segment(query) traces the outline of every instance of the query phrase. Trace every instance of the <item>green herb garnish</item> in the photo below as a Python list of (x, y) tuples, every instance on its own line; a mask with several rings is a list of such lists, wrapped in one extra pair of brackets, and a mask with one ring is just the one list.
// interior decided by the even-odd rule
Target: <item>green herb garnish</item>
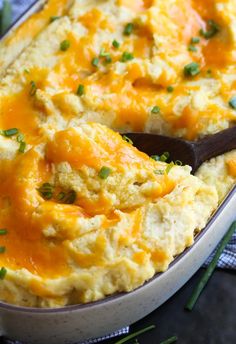
[(108, 63), (112, 63), (112, 59), (110, 55), (108, 56), (106, 56), (105, 59), (105, 63), (110, 64)]
[(165, 173), (165, 171), (163, 170), (154, 170), (154, 173), (157, 175), (164, 175)]
[(168, 152), (164, 152), (160, 157), (159, 161), (164, 162), (166, 162), (170, 157), (170, 153)]
[(8, 233), (7, 229), (0, 229), (0, 235), (6, 235)]
[(122, 136), (122, 137), (124, 141), (128, 142), (129, 144), (133, 145), (133, 141), (131, 139), (125, 135)]
[(80, 96), (84, 95), (85, 91), (85, 89), (84, 85), (80, 84), (78, 87), (77, 91), (77, 95)]
[(189, 64), (184, 67), (184, 72), (185, 76), (195, 76), (199, 74), (200, 72), (200, 67), (198, 63), (194, 62), (193, 62)]
[(16, 128), (10, 128), (12, 129), (4, 130), (3, 129), (2, 134), (7, 137), (10, 137), (18, 134), (19, 132), (20, 131)]
[(3, 4), (2, 8), (0, 12), (0, 35), (3, 35), (7, 30), (10, 26), (12, 21), (12, 10), (11, 3), (7, 0), (3, 0)]
[(197, 48), (193, 45), (189, 45), (188, 47), (188, 51), (195, 52), (197, 52)]
[(70, 44), (71, 45), (69, 40), (65, 40), (61, 42), (60, 46), (60, 50), (64, 52), (68, 50), (70, 48)]
[(121, 62), (125, 62), (133, 60), (134, 58), (133, 54), (128, 52), (124, 52), (122, 55), (121, 60)]
[(0, 246), (0, 254), (5, 253), (6, 249), (6, 247), (2, 246)]
[(137, 336), (154, 329), (155, 327), (155, 325), (150, 325), (152, 326), (149, 326), (132, 334), (131, 334), (120, 340), (114, 343), (117, 344), (122, 344), (127, 342), (136, 337), (137, 337)]
[(198, 37), (192, 37), (191, 42), (192, 44), (196, 44), (200, 43), (200, 38)]
[(174, 91), (174, 87), (172, 86), (168, 86), (167, 89), (168, 92), (171, 93)]
[(52, 186), (50, 183), (44, 183), (38, 190), (41, 195), (44, 199), (48, 200), (52, 199), (54, 190), (53, 184)]
[(166, 172), (165, 170), (166, 174), (169, 174), (170, 170), (175, 166), (174, 162), (172, 162), (169, 164), (168, 165), (166, 168)]
[(160, 156), (158, 155), (153, 155), (151, 156), (150, 157), (150, 158), (156, 161), (160, 161)]
[(180, 166), (184, 165), (183, 164), (182, 161), (178, 160), (176, 160), (175, 163), (175, 165)]
[(229, 104), (231, 107), (232, 108), (236, 110), (236, 96), (235, 96), (231, 98), (229, 102)]
[(100, 57), (105, 57), (110, 56), (110, 53), (106, 52), (104, 48), (102, 48), (100, 52), (100, 56), (99, 54)]
[(92, 66), (97, 67), (98, 67), (99, 63), (99, 59), (100, 58), (96, 57), (94, 58), (93, 58), (91, 62)]
[(37, 86), (35, 82), (33, 81), (31, 81), (30, 84), (30, 93), (29, 91), (30, 96), (34, 96), (35, 95), (37, 90)]
[(61, 16), (51, 16), (50, 19), (50, 23), (51, 23), (61, 18)]
[(154, 106), (151, 111), (151, 113), (155, 114), (159, 114), (160, 112), (160, 107), (156, 106)]
[(125, 27), (124, 31), (124, 35), (129, 36), (131, 35), (134, 29), (134, 24), (132, 23), (128, 23)]
[(205, 39), (209, 39), (215, 36), (220, 30), (220, 26), (213, 20), (208, 20), (207, 23), (208, 30), (206, 31), (205, 32), (202, 28), (200, 31), (200, 33)]
[(24, 141), (24, 134), (23, 133), (19, 133), (17, 136), (17, 142), (19, 142), (19, 143), (23, 141)]
[(23, 142), (20, 142), (19, 150), (17, 150), (21, 153), (24, 153), (26, 149), (26, 142), (22, 141)]
[(112, 44), (114, 48), (118, 49), (120, 47), (120, 43), (116, 40), (113, 40)]
[(2, 281), (5, 277), (7, 273), (7, 271), (5, 267), (2, 267), (0, 270), (0, 278)]
[(178, 337), (177, 336), (173, 336), (171, 337), (166, 340), (161, 342), (160, 344), (171, 344), (177, 341), (178, 339)]
[(205, 286), (212, 275), (217, 265), (217, 263), (223, 251), (229, 242), (236, 229), (236, 221), (234, 221), (218, 247), (214, 256), (211, 262), (207, 268), (204, 272), (199, 282), (194, 290), (192, 295), (188, 301), (185, 307), (185, 309), (191, 311), (196, 303)]
[(108, 178), (108, 177), (111, 173), (112, 172), (110, 168), (105, 166), (103, 166), (99, 172), (99, 174), (98, 174), (100, 178), (104, 180)]

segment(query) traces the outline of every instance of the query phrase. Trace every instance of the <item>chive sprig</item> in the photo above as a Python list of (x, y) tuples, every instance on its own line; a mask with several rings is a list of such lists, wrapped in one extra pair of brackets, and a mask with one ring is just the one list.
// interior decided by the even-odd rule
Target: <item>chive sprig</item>
[(207, 268), (204, 272), (199, 282), (195, 288), (192, 295), (188, 301), (185, 307), (186, 310), (191, 311), (194, 307), (199, 297), (203, 290), (213, 273), (217, 265), (217, 263), (222, 253), (226, 246), (229, 242), (232, 236), (236, 229), (236, 221), (234, 221), (230, 227), (216, 251), (216, 252), (211, 262)]

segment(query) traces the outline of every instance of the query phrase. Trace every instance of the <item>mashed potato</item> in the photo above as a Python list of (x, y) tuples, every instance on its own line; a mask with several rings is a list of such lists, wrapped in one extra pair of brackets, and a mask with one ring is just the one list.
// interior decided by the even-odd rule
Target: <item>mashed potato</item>
[(1, 255), (1, 264), (7, 267), (7, 276), (0, 284), (1, 298), (7, 302), (32, 306), (54, 306), (98, 300), (106, 295), (120, 291), (129, 291), (141, 285), (158, 271), (165, 271), (174, 257), (193, 243), (194, 234), (201, 230), (217, 205), (217, 197), (215, 188), (209, 186), (190, 174), (190, 168), (175, 166), (169, 171), (168, 164), (161, 162), (157, 162), (140, 152), (129, 143), (125, 142), (120, 135), (99, 124), (83, 124), (79, 127), (57, 132), (47, 143), (34, 146), (22, 154), (13, 154), (15, 146), (13, 139), (4, 138), (8, 143), (5, 147), (9, 152), (1, 162), (1, 178), (0, 215), (2, 228), (7, 228), (7, 233), (0, 239), (7, 251)]
[(193, 139), (220, 131), (234, 124), (236, 116), (235, 70), (236, 40), (235, 27), (236, 1), (198, 0), (98, 0), (62, 0), (58, 1), (50, 0), (43, 10), (34, 16), (0, 44), (0, 205), (0, 277), (0, 300), (19, 305), (41, 307), (54, 307), (95, 301), (117, 292), (130, 291), (140, 286), (157, 272), (165, 271), (172, 260), (194, 241), (194, 235), (202, 229), (236, 180), (236, 152), (234, 151), (203, 164), (196, 176), (191, 175), (191, 168), (157, 161), (140, 152), (116, 132), (137, 131), (153, 132)]

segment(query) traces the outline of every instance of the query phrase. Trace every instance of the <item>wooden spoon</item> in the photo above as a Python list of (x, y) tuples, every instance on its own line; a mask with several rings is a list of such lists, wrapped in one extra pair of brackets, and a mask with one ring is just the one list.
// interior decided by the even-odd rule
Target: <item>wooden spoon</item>
[(149, 155), (160, 155), (164, 152), (168, 151), (170, 154), (170, 161), (180, 160), (184, 164), (190, 165), (192, 168), (192, 173), (195, 173), (202, 163), (212, 158), (232, 150), (232, 149), (236, 149), (236, 125), (234, 127), (227, 129), (216, 134), (205, 137), (202, 139), (195, 142), (193, 141), (187, 141), (182, 139), (154, 134), (142, 133), (132, 133), (124, 134), (132, 140), (135, 147)]

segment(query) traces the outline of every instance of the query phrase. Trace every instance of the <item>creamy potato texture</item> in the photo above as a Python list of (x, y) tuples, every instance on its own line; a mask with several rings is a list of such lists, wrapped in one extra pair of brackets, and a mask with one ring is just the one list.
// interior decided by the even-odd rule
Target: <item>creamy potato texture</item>
[(116, 132), (138, 131), (153, 132), (182, 137), (193, 140), (219, 131), (233, 125), (236, 117), (235, 65), (236, 53), (236, 36), (235, 32), (236, 0), (140, 0), (136, 1), (126, 0), (50, 0), (41, 11), (33, 16), (0, 44), (0, 182), (0, 261), (1, 269), (0, 300), (19, 305), (42, 307), (55, 307), (98, 300), (113, 293), (132, 290), (140, 286), (157, 272), (166, 270), (174, 257), (193, 243), (194, 235), (202, 229), (219, 203), (236, 182), (236, 158), (235, 151), (207, 162), (199, 170), (196, 178), (188, 166), (178, 166), (155, 160), (140, 152)]

